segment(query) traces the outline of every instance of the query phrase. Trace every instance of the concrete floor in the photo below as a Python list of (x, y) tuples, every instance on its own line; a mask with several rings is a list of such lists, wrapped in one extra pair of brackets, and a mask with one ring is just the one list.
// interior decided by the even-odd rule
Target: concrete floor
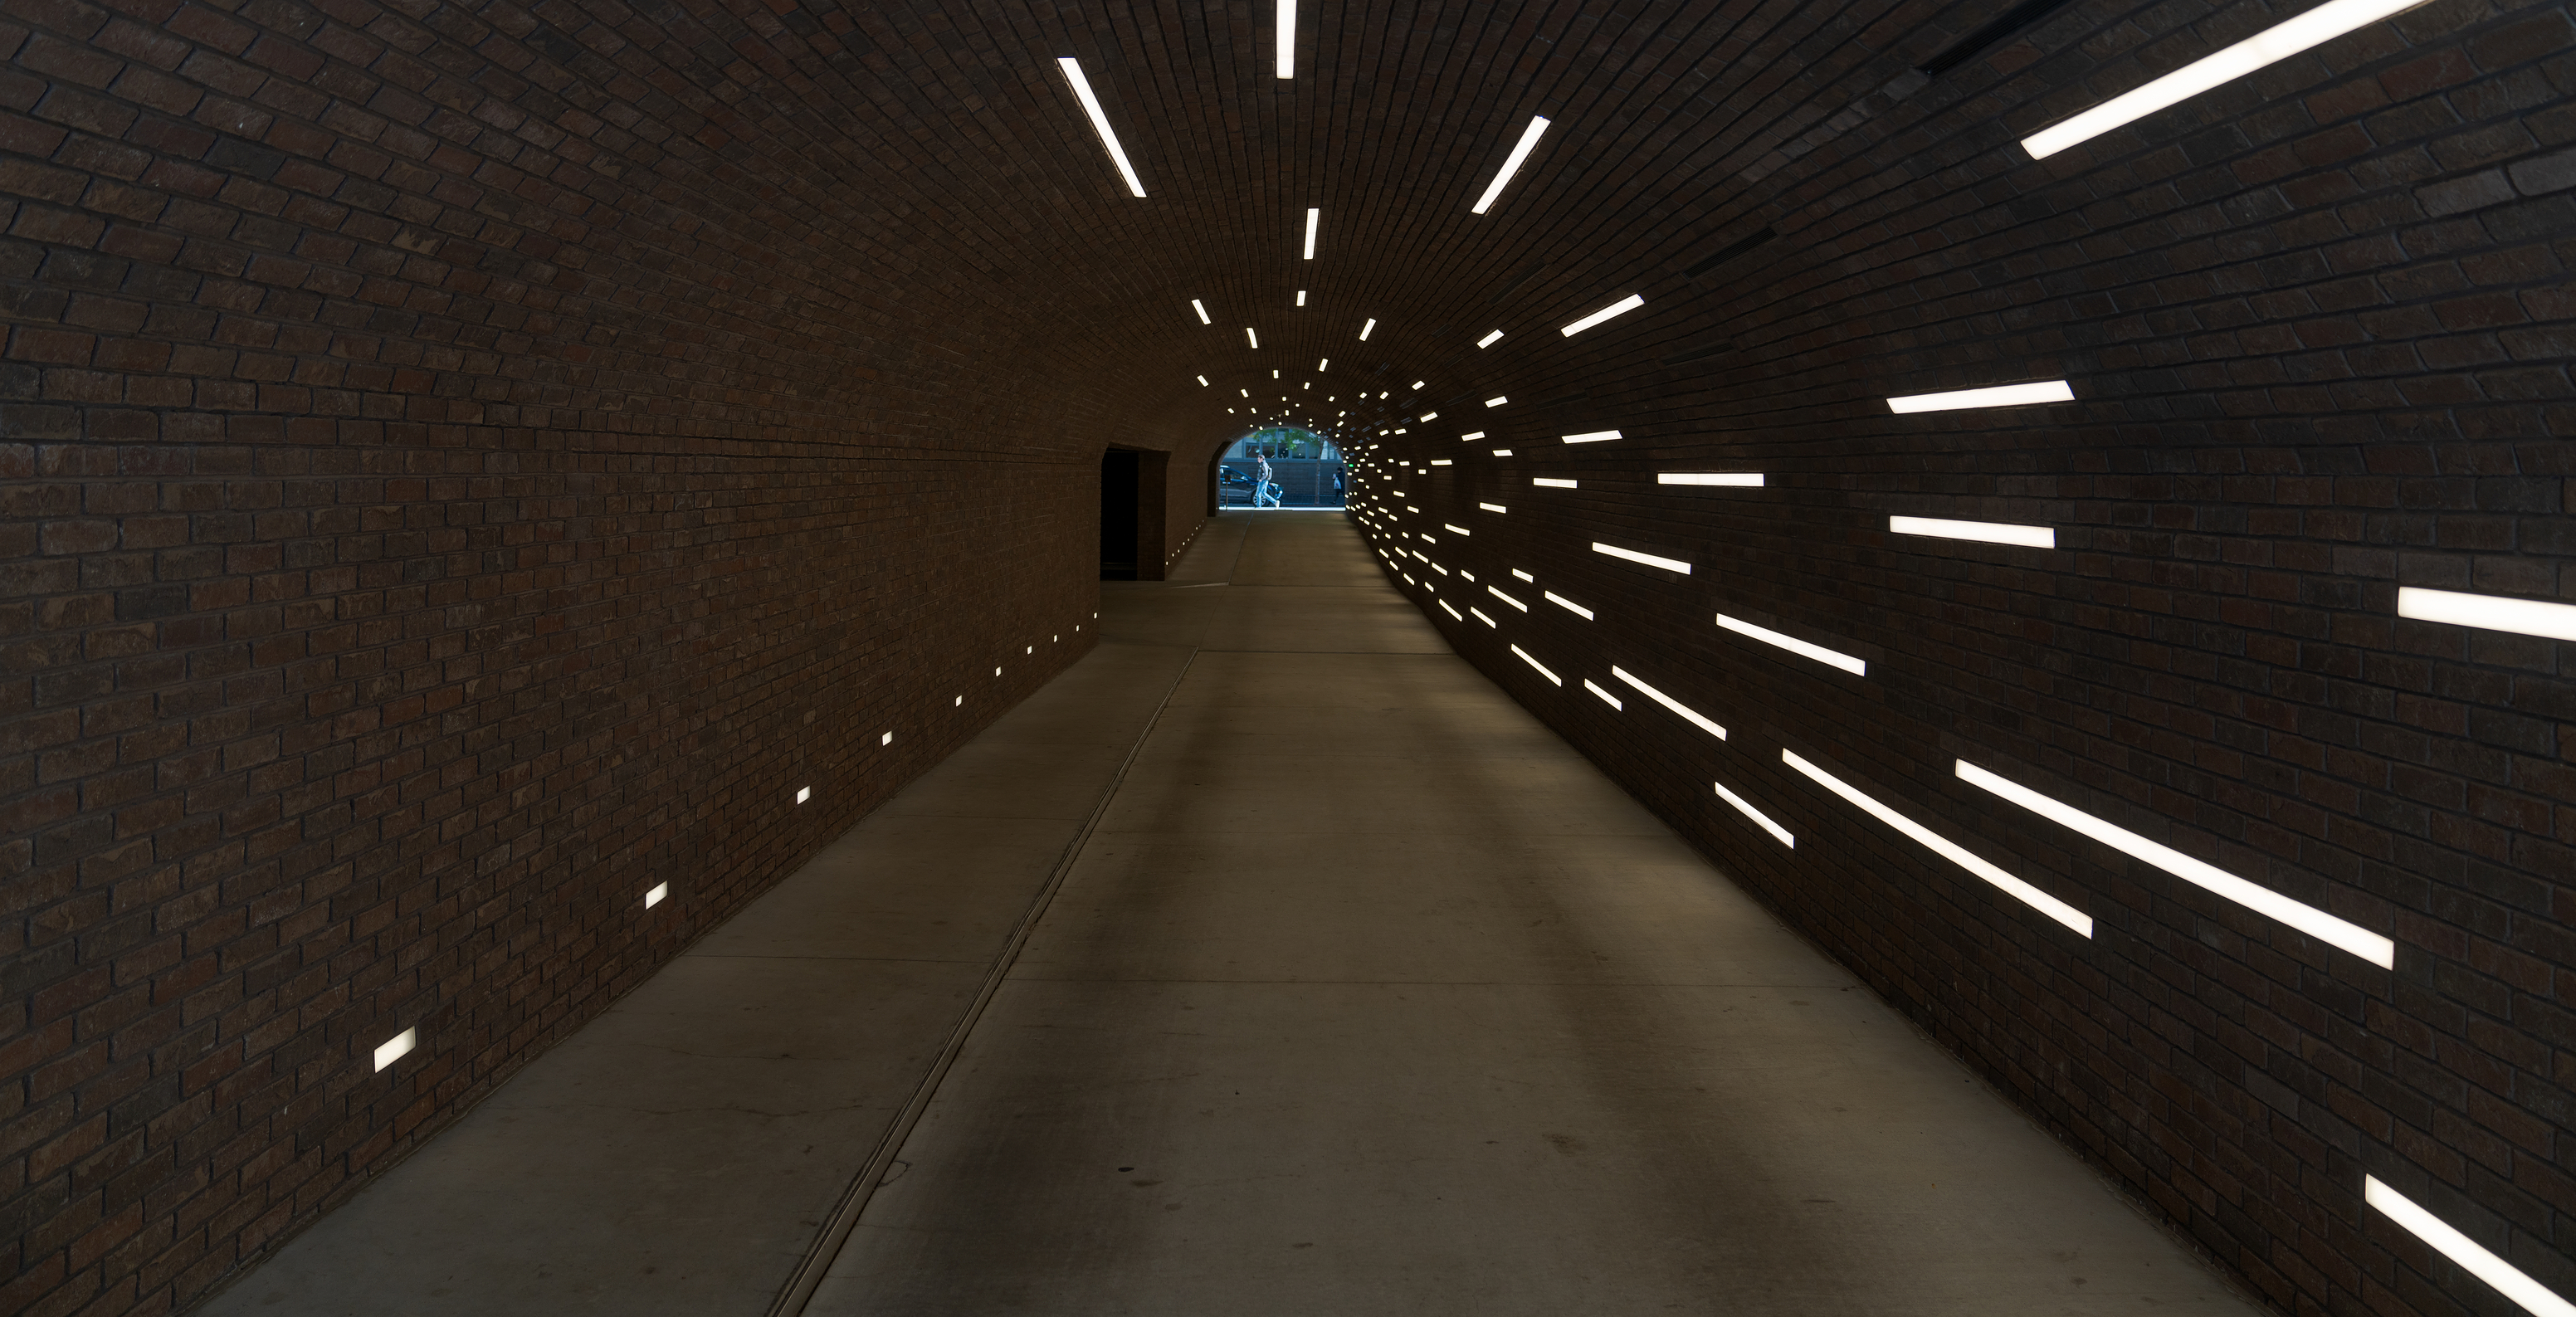
[(1461, 660), (1381, 578), (1340, 514), (1231, 513), (1208, 530), (1170, 583), (1104, 585), (1101, 649), (219, 1300), (209, 1313), (764, 1313), (922, 1077), (1051, 875), (1063, 882), (873, 1190), (805, 1310), (815, 1314), (1050, 1314), (2089, 1313), (2258, 1311), (1839, 969), (1772, 922), (1678, 838)]

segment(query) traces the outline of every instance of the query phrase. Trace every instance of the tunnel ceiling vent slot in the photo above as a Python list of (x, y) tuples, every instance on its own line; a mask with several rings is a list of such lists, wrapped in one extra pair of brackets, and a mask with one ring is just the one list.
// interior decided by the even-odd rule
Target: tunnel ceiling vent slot
[(1988, 49), (2038, 23), (2069, 5), (2073, 0), (2023, 0), (1946, 48), (1918, 68), (1926, 77), (1937, 77), (1967, 62)]

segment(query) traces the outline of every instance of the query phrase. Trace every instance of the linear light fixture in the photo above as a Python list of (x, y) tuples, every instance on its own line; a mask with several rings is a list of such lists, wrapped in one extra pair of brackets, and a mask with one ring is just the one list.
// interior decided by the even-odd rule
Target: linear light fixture
[(881, 746), (890, 745), (894, 738), (890, 730), (882, 733), (880, 742)]
[(1438, 414), (1435, 410), (1434, 412), (1425, 413), (1418, 417), (1419, 421), (1425, 422), (1433, 420), (1437, 418)]
[(668, 885), (667, 881), (651, 887), (644, 896), (644, 907), (649, 910), (666, 898), (668, 893)]
[(1513, 450), (1508, 448), (1500, 448), (1491, 450), (1492, 456), (1502, 457), (1513, 456)]
[(1549, 488), (1558, 488), (1571, 489), (1578, 488), (1578, 481), (1569, 479), (1545, 478), (1533, 478), (1532, 482), (1534, 486)]
[(1961, 760), (1954, 761), (1957, 777), (2092, 839), (2222, 897), (2359, 956), (2383, 968), (2393, 968), (2394, 941), (2148, 839)]
[(1556, 686), (1560, 687), (1564, 684), (1561, 678), (1515, 644), (1510, 647), (1512, 652)]
[(2046, 157), (2373, 22), (2415, 6), (2422, 0), (2333, 0), (2083, 112), (2021, 141), (2034, 160)]
[(1198, 381), (1204, 387), (1208, 387), (1210, 383), (1203, 374), (1196, 376)]
[(1327, 369), (1329, 362), (1329, 358), (1320, 358), (1317, 370), (1318, 373), (1322, 373)]
[(1076, 59), (1066, 56), (1058, 61), (1106, 149), (1135, 197), (1142, 198), (1148, 195), (1117, 139), (1105, 113)]
[(1505, 336), (1504, 332), (1498, 329), (1490, 332), (1477, 341), (1476, 346), (1481, 349), (1488, 347)]
[(2397, 612), (2400, 617), (2563, 640), (2576, 640), (2576, 606), (2533, 600), (2401, 586), (2398, 593)]
[(1582, 617), (1587, 621), (1594, 620), (1595, 616), (1593, 611), (1551, 592), (1543, 591), (1543, 596), (1546, 600)]
[(1520, 569), (1514, 568), (1509, 570), (1513, 577), (1524, 582), (1534, 583), (1535, 578), (1532, 574)]
[(1365, 341), (1373, 330), (1375, 323), (1375, 319), (1371, 318), (1366, 321), (1358, 336), (1361, 341)]
[(2093, 918), (2023, 880), (2008, 873), (1857, 790), (1785, 748), (1781, 753), (1783, 762), (1885, 824), (2083, 936), (2093, 937)]
[(1526, 605), (1490, 586), (1486, 586), (1486, 592), (1506, 604), (1523, 613), (1529, 611)]
[(1202, 300), (1194, 298), (1190, 302), (1202, 323), (1212, 325), (1212, 319), (1204, 307)]
[(1658, 485), (1740, 487), (1764, 487), (1764, 474), (1758, 472), (1736, 473), (1709, 472), (1705, 473), (1658, 473)]
[(1256, 330), (1252, 327), (1247, 326), (1245, 330), (1250, 347), (1257, 350), (1259, 346)]
[(1296, 293), (1295, 304), (1298, 307), (1302, 307), (1306, 304), (1307, 290), (1300, 290)]
[(1472, 441), (1482, 439), (1486, 437), (1486, 432), (1482, 431), (1461, 434), (1461, 441)]
[[(807, 802), (811, 798), (812, 789), (808, 786), (799, 788), (795, 796), (795, 803), (800, 805)], [(999, 675), (998, 668), (995, 675)]]
[(1618, 558), (1687, 575), (1691, 573), (1692, 567), (1690, 563), (1624, 549), (1594, 541), (1590, 546), (1593, 551)]
[(1480, 502), (1476, 505), (1482, 510), (1506, 515), (1508, 511), (1507, 506), (1489, 503)]
[(1814, 644), (1719, 613), (1716, 617), (1717, 624), (1724, 628), (1830, 666), (1844, 670), (1858, 676), (1866, 676), (1866, 663), (1862, 659)]
[(1899, 414), (2040, 404), (2073, 400), (2071, 389), (2065, 380), (2048, 381), (1886, 398), (1891, 411)]
[(1249, 399), (1248, 389), (1239, 389), (1239, 391), (1243, 397)]
[(1546, 117), (1534, 116), (1524, 133), (1485, 192), (1472, 208), (1472, 214), (1484, 214), (1521, 167), (1550, 122)]
[(1562, 436), (1563, 443), (1576, 444), (1610, 441), (1622, 439), (1623, 435), (1619, 430), (1614, 429), (1605, 431), (1566, 435)]
[(2051, 549), (2055, 548), (2054, 531), (2050, 527), (1899, 516), (1889, 517), (1889, 531), (1899, 534)]
[(1429, 465), (1438, 467), (1455, 465), (1453, 459), (1434, 459), (1430, 461)]
[(1464, 617), (1453, 607), (1444, 600), (1436, 600), (1441, 608), (1448, 613), (1454, 620), (1465, 621)]
[(1414, 390), (1419, 390), (1425, 387), (1427, 381), (1421, 380), (1416, 380), (1411, 384), (1410, 388)]
[(1640, 680), (1633, 675), (1614, 665), (1611, 674), (1665, 708), (1720, 740), (1727, 739), (1727, 729)]
[[(1303, 250), (1303, 260), (1314, 260), (1320, 216), (1320, 208), (1309, 208), (1306, 213), (1306, 223)], [(1293, 0), (1281, 0), (1283, 6), (1293, 5)], [(1282, 77), (1289, 76), (1283, 72)]]
[(1479, 620), (1483, 622), (1490, 628), (1495, 628), (1499, 626), (1492, 617), (1484, 614), (1478, 609), (1471, 606), (1468, 612)]
[(1780, 826), (1765, 814), (1720, 783), (1713, 783), (1716, 794), (1752, 821), (1770, 833), (1785, 846), (1794, 849), (1795, 841), (1793, 834)]
[(1616, 303), (1562, 327), (1561, 336), (1570, 337), (1643, 305), (1643, 297), (1633, 294)]
[(1582, 682), (1583, 687), (1611, 706), (1615, 710), (1624, 711), (1624, 705), (1618, 697), (1586, 678)]
[(1507, 396), (1498, 396), (1484, 400), (1483, 405), (1488, 408), (1498, 407), (1508, 402)]
[(379, 1073), (416, 1048), (416, 1028), (407, 1028), (391, 1039), (375, 1048), (373, 1052), (374, 1070)]
[(1444, 529), (1461, 536), (1469, 536), (1473, 533), (1466, 528), (1443, 522)]
[(2576, 1317), (2575, 1306), (2375, 1177), (2365, 1175), (2365, 1202), (2537, 1317)]

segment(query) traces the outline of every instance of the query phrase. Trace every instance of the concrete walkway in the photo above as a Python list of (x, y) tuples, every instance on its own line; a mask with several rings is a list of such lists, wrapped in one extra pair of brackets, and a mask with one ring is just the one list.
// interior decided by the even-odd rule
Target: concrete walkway
[[(1103, 647), (740, 917), (217, 1302), (213, 1313), (762, 1313), (805, 1258), (815, 1314), (1405, 1314), (2250, 1313), (2256, 1310), (1842, 971), (1776, 925), (1679, 839), (1460, 659), (1382, 579), (1339, 514), (1235, 513), (1209, 528), (1171, 582), (1104, 586)], [(823, 1225), (959, 1020), (1031, 898), (1059, 873), (1062, 884), (837, 1246)]]

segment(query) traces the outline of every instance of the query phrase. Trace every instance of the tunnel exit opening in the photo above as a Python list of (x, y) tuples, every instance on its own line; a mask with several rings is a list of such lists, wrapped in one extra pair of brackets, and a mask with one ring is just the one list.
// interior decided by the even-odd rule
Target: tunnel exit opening
[(1283, 427), (1253, 432), (1224, 449), (1218, 463), (1217, 505), (1226, 508), (1343, 510), (1347, 477), (1342, 453), (1332, 441), (1300, 427)]

